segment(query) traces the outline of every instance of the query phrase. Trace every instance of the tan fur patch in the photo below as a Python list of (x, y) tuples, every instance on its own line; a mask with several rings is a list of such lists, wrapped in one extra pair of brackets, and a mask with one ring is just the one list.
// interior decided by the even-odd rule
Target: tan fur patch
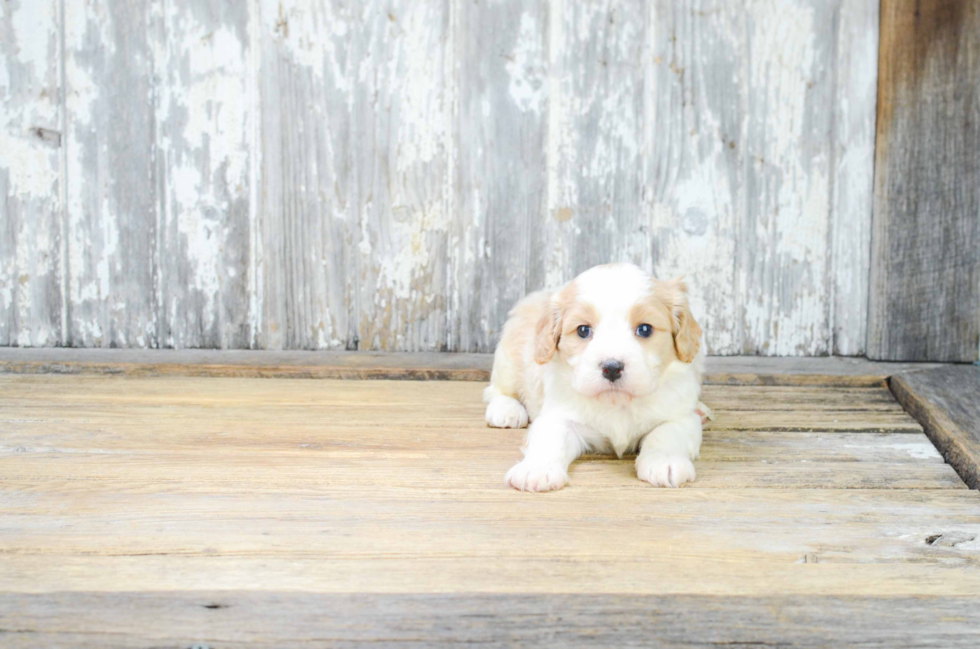
[(539, 364), (544, 364), (550, 361), (559, 346), (563, 331), (563, 323), (567, 312), (574, 306), (577, 289), (574, 280), (566, 285), (551, 302), (545, 311), (541, 313), (535, 329), (535, 336), (534, 361)]
[(580, 326), (585, 325), (594, 328), (598, 326), (600, 315), (593, 305), (585, 302), (573, 302), (568, 306), (563, 319), (562, 334), (560, 350), (564, 357), (574, 356), (582, 352), (589, 345), (590, 339), (584, 339), (579, 336), (577, 331)]
[(634, 332), (642, 324), (650, 324), (654, 329), (653, 334), (647, 339), (640, 338), (641, 343), (645, 348), (654, 350), (665, 366), (677, 358), (674, 343), (672, 320), (669, 308), (665, 302), (654, 294), (650, 294), (632, 308), (630, 315), (630, 322)]
[(689, 307), (687, 292), (687, 287), (681, 276), (669, 281), (655, 281), (653, 295), (666, 305), (671, 318), (671, 326), (677, 358), (685, 362), (692, 362), (699, 349), (702, 332)]

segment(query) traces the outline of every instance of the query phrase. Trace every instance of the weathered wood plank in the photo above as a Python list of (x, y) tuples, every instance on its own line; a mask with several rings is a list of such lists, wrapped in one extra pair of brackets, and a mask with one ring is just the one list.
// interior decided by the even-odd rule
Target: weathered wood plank
[[(854, 173), (856, 168), (871, 168), (878, 13), (853, 0), (845, 5), (794, 1), (775, 14), (764, 5), (721, 4), (693, 9), (682, 3), (613, 4), (609, 6), (555, 5), (548, 38), (552, 51), (551, 92), (549, 96), (549, 213), (541, 221), (540, 270), (532, 266), (531, 287), (555, 285), (599, 260), (632, 260), (663, 276), (688, 273), (696, 312), (706, 326), (709, 348), (716, 353), (811, 354), (833, 351), (835, 335), (845, 353), (861, 353), (866, 309), (868, 218), (851, 219), (856, 212), (870, 213), (870, 173)], [(815, 106), (834, 105), (843, 91), (853, 103), (827, 112)], [(847, 67), (842, 91), (833, 83), (839, 67)], [(655, 153), (639, 165), (635, 144)], [(730, 290), (733, 265), (740, 290)], [(624, 18), (646, 13), (646, 24)], [(835, 183), (840, 177), (848, 179), (839, 192)], [(784, 59), (787, 48), (795, 53), (792, 62)], [(783, 38), (803, 45), (786, 48)]]
[[(404, 499), (396, 504), (375, 492), (343, 492), (322, 496), (256, 493), (239, 495), (94, 493), (72, 517), (71, 534), (64, 533), (65, 501), (63, 491), (34, 491), (29, 506), (13, 495), (3, 509), (18, 522), (4, 533), (3, 556), (63, 556), (128, 557), (151, 553), (158, 556), (297, 559), (361, 560), (370, 558), (581, 561), (586, 559), (629, 560), (646, 556), (653, 545), (661, 546), (661, 561), (686, 561), (698, 555), (720, 561), (788, 565), (801, 561), (826, 564), (907, 563), (968, 567), (976, 562), (980, 548), (980, 518), (977, 495), (966, 490), (920, 492), (911, 498), (908, 491), (816, 490), (812, 499), (766, 490), (735, 490), (717, 498), (698, 498), (694, 493), (646, 490), (646, 495), (610, 490), (567, 492), (563, 497), (529, 499), (509, 490), (473, 499), (458, 494), (432, 493), (411, 503)], [(270, 527), (289, 544), (270, 543)], [(941, 544), (935, 540), (944, 535), (953, 542)]]
[(897, 375), (890, 380), (890, 386), (905, 408), (921, 422), (927, 434), (946, 459), (971, 488), (980, 489), (980, 393), (980, 367), (970, 366), (953, 366), (921, 373)]
[(975, 81), (980, 75), (980, 5), (966, 0), (938, 0), (926, 3), (909, 0), (887, 0), (881, 3), (881, 34), (875, 176), (874, 226), (868, 342), (868, 356), (878, 359), (972, 361), (980, 359), (980, 161), (980, 89)]
[(450, 165), (454, 164), (452, 118), (456, 93), (453, 69), (453, 12), (450, 3), (372, 0), (356, 5), (356, 23), (350, 37), (351, 56), (358, 72), (347, 97), (352, 102), (353, 184), (351, 207), (356, 219), (357, 232), (350, 251), (358, 275), (353, 306), (358, 342), (353, 348), (419, 351), (446, 350), (447, 310), (446, 302), (448, 245), (455, 185)]
[[(205, 350), (33, 349), (0, 348), (0, 374), (100, 374), (146, 376), (207, 376), (329, 378), (446, 379), (476, 381), (488, 381), (493, 358), (490, 354), (445, 353), (262, 351), (228, 350), (218, 352)], [(709, 385), (828, 386), (864, 388), (883, 387), (888, 377), (899, 372), (919, 371), (942, 366), (928, 363), (877, 363), (858, 358), (826, 357), (811, 358), (735, 357), (708, 357), (705, 381)]]
[[(750, 4), (743, 20), (746, 29), (740, 59), (745, 60), (738, 72), (746, 77), (743, 104), (747, 117), (740, 151), (746, 196), (737, 246), (738, 277), (744, 332), (741, 351), (773, 355), (811, 355), (832, 352), (829, 314), (831, 307), (830, 265), (832, 233), (830, 219), (831, 180), (834, 170), (830, 167), (834, 114), (818, 107), (833, 104), (833, 56), (835, 49), (834, 17), (823, 2), (782, 2), (777, 12), (767, 3)], [(781, 52), (776, 58), (762, 52)]]
[(634, 261), (651, 267), (648, 217), (642, 203), (646, 187), (642, 158), (645, 115), (645, 69), (649, 56), (647, 41), (648, 22), (646, 3), (641, 0), (616, 0), (604, 3), (562, 2), (549, 5), (548, 52), (547, 211), (529, 224), (537, 254), (532, 258), (531, 283), (532, 288), (554, 287), (592, 266), (611, 261)]
[(335, 593), (446, 593), (451, 592), (512, 593), (518, 584), (522, 593), (667, 594), (704, 594), (754, 596), (806, 595), (889, 596), (921, 596), (974, 597), (980, 585), (980, 568), (959, 562), (948, 567), (931, 563), (809, 563), (802, 561), (733, 561), (723, 556), (717, 563), (699, 554), (690, 555), (677, 552), (619, 560), (596, 557), (563, 560), (442, 558), (371, 558), (338, 560), (323, 557), (295, 558), (180, 556), (176, 555), (107, 557), (72, 555), (12, 555), (4, 558), (5, 570), (0, 576), (0, 592), (35, 594), (56, 591), (164, 591), (239, 590), (300, 591)]
[[(250, 511), (315, 524), (313, 512), (321, 508), (324, 514), (357, 513), (358, 519), (391, 520), (404, 511), (405, 502), (413, 498), (420, 512), (444, 519), (455, 512), (464, 518), (488, 517), (496, 519), (512, 516), (518, 521), (531, 521), (551, 510), (561, 517), (581, 517), (586, 509), (596, 516), (596, 523), (635, 520), (648, 516), (676, 519), (678, 525), (703, 525), (707, 516), (718, 516), (721, 508), (728, 507), (741, 516), (731, 518), (748, 533), (764, 535), (762, 528), (750, 533), (751, 519), (768, 515), (781, 522), (779, 533), (806, 539), (813, 530), (795, 531), (791, 528), (802, 521), (812, 523), (814, 528), (828, 528), (827, 535), (837, 523), (845, 526), (849, 534), (859, 529), (861, 522), (900, 526), (903, 515), (916, 523), (908, 537), (873, 535), (876, 543), (898, 540), (909, 545), (919, 543), (938, 553), (950, 551), (949, 547), (927, 543), (930, 537), (958, 531), (957, 525), (976, 525), (979, 496), (972, 490), (816, 490), (803, 497), (798, 489), (742, 489), (711, 493), (709, 498), (686, 489), (648, 489), (641, 491), (643, 498), (625, 490), (565, 489), (537, 499), (506, 489), (491, 489), (469, 493), (431, 491), (426, 498), (418, 498), (418, 492), (388, 492), (379, 489), (349, 490), (337, 498), (332, 495), (270, 494), (243, 494), (222, 499), (205, 494), (155, 494), (159, 507), (147, 512), (133, 505), (145, 501), (146, 494), (119, 494), (106, 490), (91, 495), (91, 506), (78, 511), (79, 516), (117, 516), (121, 519), (143, 521), (154, 516), (175, 517), (182, 511), (199, 513), (203, 517), (216, 518), (222, 509), (232, 516), (246, 517)], [(50, 516), (66, 512), (62, 493), (40, 491), (28, 497), (11, 489), (2, 492), (4, 511), (14, 515), (32, 514)], [(971, 550), (970, 544), (953, 546), (957, 552)], [(599, 505), (613, 502), (618, 506), (600, 509)]]
[[(248, 405), (286, 407), (300, 405), (335, 403), (344, 395), (363, 394), (373, 388), (360, 383), (340, 383), (330, 380), (318, 383), (289, 382), (288, 391), (278, 392), (271, 399), (265, 383), (252, 381), (225, 381), (218, 388), (199, 378), (190, 377), (183, 381), (128, 381), (125, 394), (118, 394), (117, 386), (121, 384), (112, 377), (87, 377), (84, 383), (65, 379), (18, 377), (0, 377), (4, 391), (4, 402), (9, 405), (68, 406), (88, 406), (97, 403), (163, 405), (189, 405), (223, 407)], [(708, 385), (703, 388), (701, 398), (716, 411), (777, 411), (790, 410), (817, 413), (821, 411), (899, 411), (903, 410), (887, 388), (834, 388), (799, 386), (724, 386)], [(482, 407), (481, 385), (399, 386), (397, 403), (403, 399), (458, 395), (469, 406)], [(391, 395), (381, 407), (393, 405)]]
[[(824, 431), (922, 433), (921, 425), (902, 411), (719, 411), (708, 425), (711, 429), (735, 431), (798, 431), (803, 432)], [(143, 420), (164, 414), (172, 421), (192, 420), (205, 414), (213, 421), (223, 423), (236, 420), (235, 406), (217, 408), (207, 405), (136, 404), (121, 402), (94, 404), (71, 403), (63, 405), (38, 403), (20, 405), (15, 402), (6, 406), (4, 416), (13, 418), (26, 416), (43, 417), (53, 424), (61, 422), (126, 421), (133, 419)], [(463, 417), (475, 418), (481, 424), (484, 407), (475, 393), (465, 400), (453, 399), (449, 402), (451, 410), (413, 410), (413, 405), (429, 400), (446, 399), (448, 395), (431, 390), (416, 401), (407, 401), (392, 407), (373, 403), (374, 416), (379, 420), (402, 418), (405, 423), (417, 422), (421, 425), (438, 422), (444, 412), (448, 422), (456, 422)], [(352, 423), (370, 426), (373, 419), (364, 420), (356, 416), (365, 407), (365, 403), (340, 403), (312, 398), (306, 405), (272, 404), (254, 409), (253, 420), (269, 425), (279, 417), (287, 417), (298, 422), (329, 419), (335, 415), (352, 417)], [(387, 390), (398, 391), (398, 384), (388, 384)]]
[(921, 433), (923, 429), (919, 423), (903, 411), (827, 411), (781, 411), (777, 413), (773, 411), (721, 411), (716, 413), (715, 419), (707, 425), (712, 428), (732, 430), (767, 430), (800, 431), (830, 430), (884, 432), (906, 432)]
[(709, 429), (704, 431), (701, 459), (705, 461), (759, 461), (790, 464), (828, 461), (837, 462), (847, 461), (866, 462), (902, 463), (941, 462), (943, 458), (924, 434), (894, 433), (857, 433), (835, 432), (805, 433), (730, 431), (722, 431)]
[(157, 101), (153, 50), (155, 37), (149, 28), (153, 7), (148, 3), (135, 3), (124, 0), (97, 0), (85, 3), (65, 2), (64, 50), (67, 176), (67, 225), (68, 345), (91, 347), (152, 347), (158, 344), (160, 329), (160, 303), (157, 286), (159, 261), (160, 176), (156, 155), (156, 107)]
[(633, 235), (656, 276), (665, 277), (686, 273), (695, 314), (706, 332), (708, 349), (714, 354), (738, 354), (743, 348), (742, 298), (735, 286), (739, 271), (737, 239), (744, 212), (743, 169), (746, 78), (737, 61), (744, 56), (745, 32), (744, 3), (713, 2), (695, 7), (689, 4), (659, 0), (646, 3), (647, 47), (644, 51), (644, 81), (643, 150), (644, 208), (648, 219), (643, 236)]
[(350, 41), (355, 27), (355, 10), (336, 0), (313, 1), (293, 0), (285, 2), (261, 1), (261, 116), (262, 124), (261, 213), (256, 234), (256, 283), (251, 296), (257, 303), (253, 317), (253, 344), (266, 349), (333, 349), (349, 347), (356, 335), (351, 315), (356, 278), (357, 209), (351, 206), (354, 169), (354, 148), (369, 145), (351, 141), (353, 130), (351, 94), (361, 78)]
[[(127, 454), (31, 453), (32, 463), (24, 467), (24, 454), (0, 455), (0, 474), (9, 488), (27, 490), (57, 490), (80, 495), (110, 489), (118, 493), (145, 493), (150, 482), (162, 493), (183, 494), (232, 494), (253, 493), (327, 494), (375, 488), (364, 477), (383, 468), (386, 489), (425, 493), (430, 490), (451, 490), (461, 494), (488, 489), (508, 490), (501, 477), (521, 456), (516, 447), (510, 457), (487, 455), (477, 464), (470, 455), (444, 458), (417, 452), (336, 453), (325, 459), (308, 453), (269, 454), (260, 458), (254, 454), (221, 456), (220, 460), (183, 453)], [(734, 463), (697, 461), (698, 478), (688, 488), (694, 491), (743, 488), (802, 489), (963, 489), (967, 488), (949, 465), (932, 463), (908, 464), (814, 462), (810, 464), (777, 464), (764, 461)], [(641, 494), (653, 488), (637, 479), (633, 461), (603, 458), (578, 460), (570, 469), (571, 489), (616, 489)], [(196, 476), (190, 483), (183, 476)]]
[(452, 300), (449, 306), (449, 349), (492, 351), (509, 309), (530, 290), (542, 287), (533, 269), (540, 263), (540, 242), (537, 223), (544, 218), (547, 198), (546, 142), (549, 105), (548, 25), (551, 14), (548, 3), (511, 0), (491, 3), (459, 3), (454, 45), (459, 53), (455, 71), (459, 106), (456, 157), (456, 208), (462, 216), (452, 219), (454, 245), (450, 250)]
[(62, 342), (63, 288), (64, 259), (62, 254), (63, 198), (63, 128), (61, 62), (61, 4), (56, 0), (40, 0), (28, 2), (4, 2), (0, 8), (0, 345), (37, 346), (56, 345)]
[(799, 411), (864, 411), (869, 410), (900, 411), (901, 407), (888, 389), (881, 387), (856, 387), (846, 388), (838, 387), (726, 385), (709, 384), (702, 387), (701, 400), (709, 404), (713, 410), (752, 411), (790, 410)]
[(0, 595), (0, 625), (20, 630), (9, 639), (11, 649), (96, 647), (106, 649), (209, 644), (224, 647), (278, 649), (285, 645), (318, 644), (326, 637), (334, 647), (363, 646), (394, 647), (417, 643), (421, 637), (431, 647), (454, 647), (473, 644), (486, 647), (547, 646), (593, 647), (598, 646), (647, 647), (653, 638), (661, 647), (788, 646), (808, 648), (835, 646), (887, 649), (902, 646), (943, 649), (976, 647), (980, 625), (980, 599), (973, 597), (729, 597), (709, 595), (554, 595), (396, 594), (366, 595), (218, 590), (195, 593), (154, 593), (126, 594), (90, 592)]
[(841, 0), (836, 10), (836, 38), (834, 54), (834, 114), (832, 126), (831, 176), (831, 279), (833, 292), (832, 315), (833, 354), (848, 355), (864, 354), (866, 348), (871, 241), (871, 215), (873, 207), (873, 174), (867, 172), (873, 168), (874, 160), (879, 28), (879, 3), (862, 0)]
[(152, 136), (156, 177), (159, 181), (159, 218), (156, 234), (155, 296), (158, 319), (155, 339), (145, 346), (189, 348), (240, 348), (249, 346), (250, 199), (251, 167), (257, 160), (250, 147), (255, 116), (250, 95), (254, 93), (248, 2), (218, 4), (179, 0), (153, 5), (152, 39), (153, 95), (155, 110)]
[[(191, 430), (155, 421), (158, 416), (131, 422), (100, 421), (97, 433), (82, 442), (69, 434), (80, 427), (92, 430), (91, 422), (27, 420), (22, 416), (18, 420), (4, 419), (0, 423), (3, 438), (0, 455), (46, 453), (144, 454), (161, 451), (177, 453), (206, 451), (233, 454), (273, 452), (311, 456), (326, 462), (335, 456), (377, 457), (379, 461), (406, 448), (377, 427), (291, 423), (277, 427), (275, 437), (268, 436), (268, 424), (237, 425), (233, 437), (227, 431), (233, 427), (223, 422), (216, 425), (202, 425)], [(707, 429), (704, 434), (700, 460), (708, 462), (759, 462), (788, 464), (818, 462), (943, 463), (942, 457), (924, 434), (896, 433), (721, 431)], [(478, 411), (467, 418), (449, 419), (437, 416), (427, 425), (409, 421), (403, 427), (416, 443), (424, 443), (429, 451), (443, 453), (447, 461), (455, 460), (460, 452), (477, 450), (487, 458), (514, 460), (513, 448), (523, 443), (523, 432), (496, 434), (472, 423), (479, 415)]]

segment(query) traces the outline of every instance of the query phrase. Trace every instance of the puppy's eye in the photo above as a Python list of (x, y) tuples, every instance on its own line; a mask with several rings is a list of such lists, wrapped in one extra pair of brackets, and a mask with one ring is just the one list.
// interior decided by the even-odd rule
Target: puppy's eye
[(648, 324), (642, 324), (637, 327), (635, 334), (640, 337), (647, 338), (651, 336), (654, 330), (652, 326)]
[(588, 325), (580, 325), (577, 329), (577, 333), (579, 337), (584, 339), (590, 337), (592, 333), (592, 328)]

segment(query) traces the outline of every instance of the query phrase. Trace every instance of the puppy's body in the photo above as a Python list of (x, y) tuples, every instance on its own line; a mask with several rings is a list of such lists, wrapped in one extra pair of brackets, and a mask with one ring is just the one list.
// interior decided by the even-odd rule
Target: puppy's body
[(560, 488), (567, 483), (567, 466), (585, 451), (624, 453), (640, 448), (636, 469), (640, 478), (659, 486), (678, 486), (696, 477), (691, 461), (697, 457), (701, 440), (701, 416), (697, 411), (703, 362), (699, 328), (687, 306), (686, 289), (681, 282), (659, 282), (634, 265), (616, 264), (590, 269), (558, 291), (533, 293), (513, 308), (496, 351), (491, 384), (484, 392), (487, 424), (496, 427), (522, 427), (531, 421), (524, 460), (508, 472), (507, 482), (516, 488), (537, 491)]

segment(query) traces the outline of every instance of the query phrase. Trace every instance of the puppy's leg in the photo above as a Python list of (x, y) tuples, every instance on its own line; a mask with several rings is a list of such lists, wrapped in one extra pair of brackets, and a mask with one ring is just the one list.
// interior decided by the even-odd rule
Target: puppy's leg
[(527, 426), (529, 420), (527, 411), (523, 405), (516, 399), (501, 393), (495, 386), (491, 385), (484, 390), (484, 402), (488, 404), (486, 410), (485, 419), (488, 426), (496, 428), (522, 428)]
[(663, 423), (646, 435), (642, 441), (640, 452), (636, 460), (636, 470), (639, 478), (655, 486), (670, 487), (678, 487), (697, 478), (692, 460), (698, 458), (702, 436), (701, 415), (696, 412), (679, 419)]
[(570, 422), (554, 416), (543, 415), (534, 421), (529, 429), (524, 459), (509, 470), (505, 477), (505, 483), (519, 490), (539, 492), (560, 489), (568, 483), (567, 469), (571, 462), (582, 454), (586, 449), (586, 444), (576, 432)]
[(709, 420), (714, 421), (714, 414), (712, 409), (702, 402), (698, 401), (696, 408), (696, 411), (701, 418), (702, 426), (706, 425)]

